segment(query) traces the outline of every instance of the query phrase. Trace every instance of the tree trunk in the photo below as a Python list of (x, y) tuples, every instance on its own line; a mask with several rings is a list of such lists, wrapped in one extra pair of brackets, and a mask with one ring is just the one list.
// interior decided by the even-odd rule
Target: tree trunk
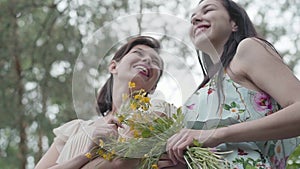
[[(26, 169), (27, 161), (26, 156), (27, 158), (27, 148), (28, 150), (27, 143), (27, 135), (26, 133), (27, 123), (25, 115), (25, 109), (22, 103), (22, 101), (24, 93), (24, 88), (22, 74), (22, 68), (20, 58), (20, 54), (21, 52), (19, 46), (18, 29), (16, 11), (14, 8), (13, 4), (10, 4), (11, 9), (12, 23), (12, 33), (10, 37), (13, 37), (12, 42), (13, 40), (13, 45), (10, 52), (12, 57), (14, 58), (15, 69), (16, 77), (17, 77), (16, 81), (17, 101), (17, 106), (16, 104), (18, 115), (19, 115), (17, 120), (16, 118), (17, 125), (18, 123), (20, 141), (18, 146), (19, 148), (19, 156), (18, 154), (20, 165), (20, 169)], [(10, 2), (13, 3), (15, 2)]]
[(22, 103), (23, 93), (24, 95), (24, 90), (22, 82), (22, 77), (21, 73), (22, 71), (19, 59), (17, 56), (16, 52), (14, 52), (15, 66), (15, 68), (17, 76), (17, 92), (18, 102), (17, 109), (19, 113), (18, 120), (17, 118), (17, 122), (19, 129), (19, 135), (20, 139), (19, 146), (19, 156), (18, 156), (20, 160), (20, 169), (24, 169), (26, 168), (27, 160), (26, 162), (27, 148), (27, 136), (26, 132), (27, 124), (25, 115), (25, 111), (24, 107)]

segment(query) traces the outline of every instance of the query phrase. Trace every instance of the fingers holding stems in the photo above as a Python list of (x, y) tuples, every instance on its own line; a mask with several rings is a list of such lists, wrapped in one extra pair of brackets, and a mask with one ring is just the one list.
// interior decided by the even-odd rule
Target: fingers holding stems
[(167, 146), (167, 152), (169, 156), (169, 157), (173, 163), (173, 164), (177, 164), (178, 162), (185, 163), (184, 158), (183, 160), (183, 155), (186, 148), (186, 147), (190, 145), (189, 138), (189, 134), (188, 130), (184, 129), (183, 128), (180, 132), (174, 135), (168, 139)]
[(172, 162), (176, 164), (178, 162), (185, 163), (185, 161), (183, 157), (184, 153), (188, 146), (193, 146), (194, 144), (194, 140), (197, 140), (204, 147), (214, 147), (220, 144), (221, 144), (220, 139), (217, 138), (215, 133), (217, 129), (207, 130), (202, 130), (186, 129), (182, 129), (182, 130), (168, 139), (167, 146), (166, 150)]
[(118, 128), (124, 128), (122, 124), (120, 123), (116, 117), (112, 116), (109, 115), (109, 116), (104, 117), (95, 121), (94, 125), (94, 130), (92, 136), (93, 143), (92, 147), (97, 145), (101, 144), (101, 141), (106, 140), (109, 138), (119, 137), (118, 136)]

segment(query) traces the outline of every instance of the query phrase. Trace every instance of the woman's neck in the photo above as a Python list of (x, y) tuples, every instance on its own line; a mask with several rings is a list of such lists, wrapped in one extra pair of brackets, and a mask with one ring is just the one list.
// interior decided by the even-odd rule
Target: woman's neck
[(208, 54), (211, 60), (212, 60), (213, 64), (218, 64), (220, 61), (221, 56), (223, 52), (223, 46), (219, 47), (218, 47), (215, 45), (210, 45), (208, 46), (199, 48), (199, 50), (207, 54), (207, 56)]
[(123, 100), (123, 96), (124, 94), (128, 94), (129, 93), (128, 86), (123, 84), (123, 85), (116, 82), (114, 82), (114, 84), (112, 94), (112, 112), (114, 113), (118, 112), (118, 110), (122, 104)]

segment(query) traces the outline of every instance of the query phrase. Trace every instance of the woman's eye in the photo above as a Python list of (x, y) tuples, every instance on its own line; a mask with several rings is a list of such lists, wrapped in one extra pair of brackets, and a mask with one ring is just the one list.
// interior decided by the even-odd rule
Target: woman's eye
[(152, 61), (153, 64), (159, 67), (160, 65), (161, 64), (157, 61)]
[(203, 13), (205, 14), (213, 10), (214, 9), (205, 9)]
[(139, 56), (143, 56), (143, 53), (140, 51), (135, 51), (132, 53), (135, 53), (139, 55)]

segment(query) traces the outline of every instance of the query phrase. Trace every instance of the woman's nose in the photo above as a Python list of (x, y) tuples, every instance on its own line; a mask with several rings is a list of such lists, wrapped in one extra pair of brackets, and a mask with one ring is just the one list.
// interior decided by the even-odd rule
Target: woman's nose
[(150, 65), (150, 64), (152, 60), (152, 59), (149, 55), (145, 55), (142, 60), (143, 61)]
[(196, 14), (192, 17), (191, 22), (192, 25), (196, 25), (203, 20), (202, 17), (202, 15), (198, 13)]

